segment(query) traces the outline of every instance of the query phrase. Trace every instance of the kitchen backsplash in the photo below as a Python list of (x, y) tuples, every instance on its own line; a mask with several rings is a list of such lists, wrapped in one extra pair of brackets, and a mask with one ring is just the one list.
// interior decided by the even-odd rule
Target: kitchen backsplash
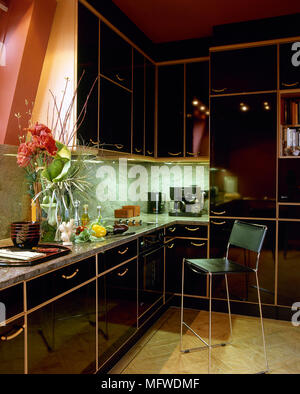
[(31, 216), (30, 203), (30, 197), (27, 191), (26, 181), (24, 176), (25, 172), (17, 166), (16, 157), (17, 147), (6, 145), (0, 145), (0, 224), (1, 222), (0, 231), (0, 239), (10, 238), (10, 223), (16, 221), (29, 220)]
[[(88, 204), (90, 217), (94, 219), (97, 215), (97, 206), (102, 205), (102, 216), (113, 218), (114, 210), (120, 208), (124, 205), (140, 205), (142, 214), (147, 212), (147, 192), (164, 192), (168, 201), (170, 186), (185, 186), (198, 185), (203, 190), (209, 190), (209, 164), (195, 163), (175, 163), (161, 162), (157, 163), (123, 159), (116, 160), (88, 157), (85, 161), (87, 178), (91, 184), (88, 200), (80, 200), (80, 216), (84, 204)], [(0, 239), (10, 238), (10, 223), (14, 221), (31, 220), (30, 198), (27, 189), (24, 170), (17, 167), (16, 156), (17, 147), (0, 145), (0, 218), (1, 222), (0, 233)]]

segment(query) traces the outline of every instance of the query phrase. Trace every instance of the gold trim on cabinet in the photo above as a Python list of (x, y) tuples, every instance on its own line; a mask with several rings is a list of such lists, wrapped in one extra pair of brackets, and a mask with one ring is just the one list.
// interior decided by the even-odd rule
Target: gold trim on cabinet
[(100, 77), (105, 79), (119, 87), (129, 92), (130, 93), (132, 93), (132, 89), (130, 89), (123, 85), (110, 78), (105, 75), (101, 73), (100, 72)]
[(210, 97), (214, 97), (233, 96), (249, 95), (260, 94), (264, 94), (277, 93), (277, 90), (272, 90), (268, 91), (262, 91), (244, 92), (233, 93), (215, 94), (210, 94)]
[(286, 43), (294, 41), (298, 41), (300, 40), (300, 36), (295, 36), (297, 37), (280, 38), (280, 39), (267, 40), (251, 42), (236, 44), (232, 44), (215, 47), (210, 47), (208, 51), (213, 52), (225, 51), (233, 49), (239, 49), (255, 47), (267, 46), (268, 45)]

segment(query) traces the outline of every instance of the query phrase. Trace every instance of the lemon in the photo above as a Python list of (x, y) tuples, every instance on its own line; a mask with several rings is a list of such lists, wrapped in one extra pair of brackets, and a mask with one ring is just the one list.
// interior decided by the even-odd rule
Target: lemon
[(92, 226), (92, 230), (95, 232), (95, 236), (98, 238), (104, 237), (105, 236), (107, 232), (105, 228), (106, 227), (104, 227), (100, 225), (95, 224)]

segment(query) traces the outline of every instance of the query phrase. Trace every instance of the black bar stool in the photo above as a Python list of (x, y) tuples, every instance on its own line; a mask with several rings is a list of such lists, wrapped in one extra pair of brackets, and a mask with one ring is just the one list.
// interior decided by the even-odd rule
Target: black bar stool
[[(253, 224), (235, 220), (227, 246), (226, 256), (223, 258), (197, 259), (183, 259), (182, 264), (182, 283), (181, 306), (181, 331), (180, 336), (181, 348), (181, 352), (186, 353), (204, 348), (208, 348), (209, 352), (209, 359), (208, 370), (210, 373), (211, 365), (211, 348), (219, 346), (223, 346), (231, 343), (232, 341), (211, 345), (211, 314), (212, 292), (212, 279), (214, 275), (225, 275), (225, 280), (227, 297), (230, 332), (230, 337), (232, 337), (232, 327), (230, 305), (228, 287), (227, 275), (236, 274), (244, 274), (255, 273), (257, 289), (263, 344), (265, 358), (266, 370), (261, 372), (264, 373), (269, 371), (266, 349), (260, 294), (258, 279), (258, 267), (260, 254), (267, 229), (264, 225)], [(187, 267), (197, 274), (205, 274), (209, 276), (209, 339), (208, 343), (195, 332), (188, 324), (183, 321), (184, 280), (184, 269), (186, 263)], [(230, 245), (252, 251), (257, 254), (255, 268), (247, 267), (228, 259)], [(204, 346), (188, 349), (183, 349), (183, 326), (185, 326), (199, 339), (204, 343)]]

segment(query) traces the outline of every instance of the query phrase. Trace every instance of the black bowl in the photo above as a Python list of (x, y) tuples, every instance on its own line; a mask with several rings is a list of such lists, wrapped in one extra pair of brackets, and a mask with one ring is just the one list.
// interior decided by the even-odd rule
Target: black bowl
[(40, 238), (40, 234), (35, 234), (37, 235), (32, 235), (28, 236), (24, 235), (16, 235), (11, 236), (12, 241), (15, 246), (19, 248), (26, 249), (30, 249), (33, 247), (38, 245)]

